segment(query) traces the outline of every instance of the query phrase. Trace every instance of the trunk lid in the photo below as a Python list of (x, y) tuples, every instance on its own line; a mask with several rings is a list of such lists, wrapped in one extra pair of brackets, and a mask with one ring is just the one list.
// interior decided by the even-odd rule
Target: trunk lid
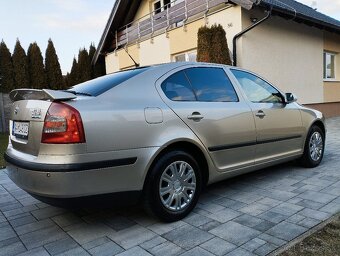
[(10, 140), (14, 149), (19, 151), (25, 153), (37, 156), (39, 152), (45, 116), (50, 106), (53, 101), (64, 101), (76, 98), (76, 95), (67, 92), (50, 90), (22, 89), (11, 91), (10, 97), (13, 102), (11, 109), (10, 122)]

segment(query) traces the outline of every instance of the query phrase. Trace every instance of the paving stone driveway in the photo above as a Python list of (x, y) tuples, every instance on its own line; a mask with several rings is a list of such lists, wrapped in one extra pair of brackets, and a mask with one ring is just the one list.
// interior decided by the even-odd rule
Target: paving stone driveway
[(340, 211), (340, 118), (333, 118), (328, 120), (327, 146), (324, 161), (317, 169), (303, 169), (291, 163), (263, 170), (213, 185), (206, 190), (194, 212), (182, 221), (169, 224), (163, 224), (148, 216), (138, 207), (124, 208), (117, 210), (85, 210), (70, 211), (49, 206), (36, 200), (20, 189), (9, 180), (5, 171), (0, 171), (0, 255), (120, 255), (187, 255), (266, 255), (326, 219)]

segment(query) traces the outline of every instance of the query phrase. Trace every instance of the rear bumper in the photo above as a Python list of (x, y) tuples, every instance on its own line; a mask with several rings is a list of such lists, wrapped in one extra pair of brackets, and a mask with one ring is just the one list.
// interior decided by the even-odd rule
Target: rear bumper
[(24, 190), (34, 195), (50, 198), (72, 198), (131, 191), (141, 191), (143, 187), (147, 168), (154, 150), (154, 149), (134, 150), (135, 157), (119, 158), (115, 159), (80, 163), (53, 164), (49, 163), (40, 163), (37, 161), (28, 161), (9, 154), (5, 152), (6, 167), (10, 179), (18, 186)]

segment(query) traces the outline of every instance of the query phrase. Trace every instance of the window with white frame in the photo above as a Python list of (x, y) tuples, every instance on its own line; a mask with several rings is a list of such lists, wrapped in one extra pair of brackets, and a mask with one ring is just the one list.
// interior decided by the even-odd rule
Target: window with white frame
[(155, 14), (159, 13), (165, 10), (170, 7), (171, 3), (171, 0), (156, 0), (155, 2), (154, 0), (153, 6)]
[(197, 56), (197, 51), (191, 51), (189, 52), (182, 53), (180, 54), (174, 55), (173, 60), (175, 62), (196, 62)]
[(324, 79), (327, 80), (331, 80), (336, 78), (335, 75), (335, 64), (336, 66), (335, 60), (336, 54), (334, 53), (328, 52), (324, 52), (323, 56), (324, 64)]

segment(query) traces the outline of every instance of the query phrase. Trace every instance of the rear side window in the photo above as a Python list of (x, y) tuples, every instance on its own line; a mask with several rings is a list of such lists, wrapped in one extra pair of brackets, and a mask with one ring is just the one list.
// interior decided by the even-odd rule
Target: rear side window
[(163, 82), (161, 86), (163, 91), (167, 97), (171, 100), (176, 101), (196, 101), (196, 98), (191, 86), (184, 72), (180, 71), (172, 75)]
[(222, 68), (212, 68), (200, 67), (198, 68), (192, 68), (185, 70), (185, 72), (195, 92), (198, 101), (213, 102), (238, 102), (238, 97), (231, 82)]
[(113, 88), (118, 85), (139, 74), (148, 70), (147, 66), (146, 68), (140, 68), (131, 70), (123, 71), (115, 73), (95, 79), (76, 85), (70, 88), (69, 91), (72, 91), (76, 93), (92, 95), (93, 96), (97, 96)]

